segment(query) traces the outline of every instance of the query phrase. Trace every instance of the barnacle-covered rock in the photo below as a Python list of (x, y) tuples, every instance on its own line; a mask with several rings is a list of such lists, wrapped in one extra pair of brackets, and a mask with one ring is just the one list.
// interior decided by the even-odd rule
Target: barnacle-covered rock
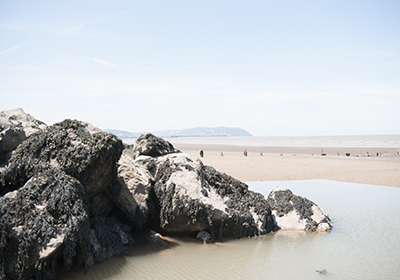
[(273, 223), (269, 206), (263, 196), (249, 190), (247, 185), (208, 166), (204, 166), (199, 159), (193, 159), (184, 154), (169, 154), (156, 159), (158, 168), (154, 178), (155, 183), (154, 190), (160, 211), (159, 217), (160, 228), (168, 232), (178, 233), (187, 232), (198, 232), (204, 230), (209, 231), (213, 238), (220, 240), (226, 236), (236, 237), (253, 236), (270, 232), (273, 228)]
[(93, 196), (105, 190), (112, 180), (116, 172), (116, 164), (122, 152), (123, 146), (122, 141), (111, 134), (91, 129), (88, 124), (74, 120), (66, 120), (50, 127), (31, 136), (19, 145), (13, 154), (6, 169), (0, 174), (0, 195), (19, 188), (25, 184), (34, 174), (52, 167), (61, 170), (70, 175), (76, 178), (84, 185), (89, 196)]
[(39, 131), (44, 130), (47, 126), (42, 122), (37, 120), (30, 115), (25, 113), (21, 108), (5, 111), (0, 112), (0, 165), (6, 165), (10, 156), (12, 151), (29, 136)]
[(0, 197), (0, 278), (5, 280), (5, 275), (12, 278), (24, 279), (36, 274), (37, 278), (49, 279), (54, 276), (55, 265), (58, 257), (63, 256), (65, 267), (69, 268), (75, 256), (83, 264), (89, 256), (88, 238), (90, 226), (88, 212), (88, 198), (82, 185), (78, 180), (58, 170), (50, 169), (34, 176), (23, 186), (19, 189)]
[(138, 137), (135, 142), (133, 149), (133, 158), (136, 158), (141, 155), (145, 155), (153, 157), (156, 157), (168, 154), (180, 152), (179, 150), (175, 149), (173, 145), (167, 141), (161, 138), (157, 137), (150, 133), (146, 133), (148, 134), (143, 134)]
[(330, 231), (332, 228), (329, 217), (326, 213), (313, 202), (305, 198), (293, 193), (290, 189), (275, 188), (270, 194), (267, 200), (271, 208), (274, 220), (279, 229), (288, 229), (312, 231)]
[(89, 198), (83, 185), (76, 179), (66, 174), (62, 171), (51, 168), (34, 176), (20, 189), (7, 193), (0, 200), (0, 279), (5, 279), (6, 275), (13, 279), (27, 279), (33, 275), (38, 279), (55, 279), (55, 266), (59, 258), (63, 258), (64, 268), (67, 272), (74, 262), (88, 267), (95, 263), (124, 252), (133, 241), (132, 237), (123, 229), (123, 225), (118, 222), (115, 218), (98, 216), (89, 217)]
[(237, 237), (258, 235), (269, 232), (274, 229), (269, 206), (263, 196), (248, 190), (248, 186), (241, 182), (208, 166), (204, 166), (201, 161), (179, 152), (169, 142), (149, 134), (139, 136), (133, 147), (133, 152), (124, 151), (119, 163), (118, 180), (111, 185), (108, 192), (113, 199), (115, 204), (138, 224), (147, 224), (167, 233), (195, 233), (204, 230), (211, 232), (212, 238), (221, 239), (225, 236)]

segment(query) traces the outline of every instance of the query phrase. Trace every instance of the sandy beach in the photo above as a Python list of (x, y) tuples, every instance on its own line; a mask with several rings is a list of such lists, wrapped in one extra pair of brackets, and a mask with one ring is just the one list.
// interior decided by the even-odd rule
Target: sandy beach
[[(200, 160), (206, 165), (212, 166), (218, 170), (234, 177), (242, 181), (273, 181), (296, 180), (325, 179), (346, 182), (400, 187), (400, 156), (397, 148), (325, 148), (322, 152), (321, 148), (269, 147), (247, 147), (247, 156), (243, 156), (245, 147), (238, 146), (191, 144), (181, 144), (177, 143), (173, 145), (183, 152), (200, 159), (199, 150), (204, 150), (204, 157)], [(345, 155), (350, 152), (350, 156)]]

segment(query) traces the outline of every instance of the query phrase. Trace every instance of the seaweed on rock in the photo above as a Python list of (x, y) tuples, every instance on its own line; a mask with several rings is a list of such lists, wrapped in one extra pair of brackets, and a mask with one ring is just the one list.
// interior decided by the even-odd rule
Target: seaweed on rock
[(1, 230), (0, 255), (2, 260), (0, 270), (4, 279), (5, 272), (15, 278), (24, 279), (35, 273), (39, 278), (52, 272), (55, 259), (63, 252), (65, 264), (71, 264), (76, 251), (76, 246), (86, 246), (89, 227), (87, 200), (88, 199), (83, 186), (78, 180), (58, 170), (50, 169), (34, 176), (21, 188), (0, 198), (1, 212), (0, 226)]
[(122, 141), (111, 134), (103, 132), (90, 134), (86, 128), (84, 123), (74, 120), (66, 120), (49, 127), (43, 131), (34, 134), (29, 137), (17, 147), (12, 156), (6, 169), (0, 174), (0, 195), (4, 195), (6, 192), (15, 190), (23, 186), (30, 177), (50, 167), (57, 168), (78, 179), (86, 188), (89, 194), (92, 195), (105, 190), (108, 185), (111, 181), (116, 171), (115, 163), (119, 158), (122, 152), (123, 146)]

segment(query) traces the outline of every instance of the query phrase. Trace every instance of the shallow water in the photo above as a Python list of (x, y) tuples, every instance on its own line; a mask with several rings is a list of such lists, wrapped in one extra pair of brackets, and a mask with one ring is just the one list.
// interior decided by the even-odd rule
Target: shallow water
[[(111, 259), (91, 267), (85, 276), (82, 268), (59, 278), (64, 279), (268, 279), (400, 279), (400, 189), (396, 188), (321, 180), (303, 181), (248, 182), (250, 188), (267, 196), (273, 188), (277, 186), (290, 189), (294, 192), (308, 198), (316, 203), (330, 215), (334, 226), (330, 233), (308, 233), (301, 231), (282, 231), (255, 238), (247, 238), (239, 240), (227, 240), (221, 243), (204, 245), (191, 238), (170, 238), (177, 245), (163, 250), (154, 246), (134, 246), (125, 256)], [(315, 270), (325, 270), (326, 274), (320, 274)]]

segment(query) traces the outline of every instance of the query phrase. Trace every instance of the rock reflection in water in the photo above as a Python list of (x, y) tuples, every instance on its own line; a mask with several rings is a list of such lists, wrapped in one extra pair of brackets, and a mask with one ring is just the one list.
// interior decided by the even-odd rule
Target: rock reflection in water
[(396, 279), (400, 279), (400, 271), (398, 267), (400, 238), (397, 234), (400, 230), (400, 189), (396, 188), (318, 180), (310, 181), (258, 182), (249, 183), (250, 188), (267, 196), (275, 186), (287, 188), (318, 203), (321, 208), (330, 214), (334, 227), (330, 233), (312, 233), (301, 231), (281, 231), (254, 238), (237, 239), (214, 244), (204, 244), (193, 238), (184, 238), (168, 237), (178, 245), (163, 249), (159, 247), (145, 246), (133, 247), (126, 256), (108, 260), (101, 264), (91, 267), (85, 276), (83, 270), (77, 270), (59, 278), (62, 279), (193, 279)]

